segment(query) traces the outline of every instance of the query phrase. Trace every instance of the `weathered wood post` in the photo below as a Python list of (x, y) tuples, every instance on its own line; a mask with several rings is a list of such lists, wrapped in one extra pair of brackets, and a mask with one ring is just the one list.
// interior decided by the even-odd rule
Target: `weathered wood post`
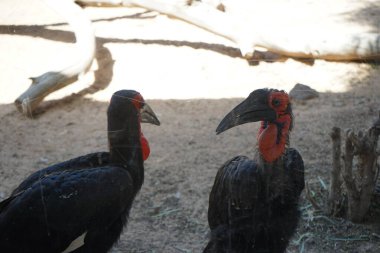
[(343, 183), (341, 177), (341, 129), (337, 127), (333, 127), (332, 132), (331, 131), (330, 136), (332, 140), (333, 160), (333, 168), (330, 173), (330, 186), (328, 200), (328, 213), (333, 216), (337, 216), (341, 209), (342, 199), (342, 185)]
[[(337, 215), (340, 208), (346, 208), (346, 214), (348, 219), (354, 222), (361, 222), (365, 217), (370, 207), (373, 194), (375, 189), (378, 172), (377, 160), (379, 156), (377, 146), (380, 133), (380, 111), (379, 118), (373, 126), (367, 130), (355, 133), (350, 129), (345, 132), (345, 145), (343, 155), (341, 155), (341, 142), (340, 129), (334, 126), (331, 136), (333, 144), (333, 167), (331, 173), (331, 181), (328, 202), (329, 213), (332, 215)], [(344, 194), (347, 196), (347, 206), (345, 207), (340, 204)], [(341, 187), (342, 183), (340, 178), (342, 178), (344, 188)], [(343, 166), (341, 166), (341, 158), (343, 161)]]

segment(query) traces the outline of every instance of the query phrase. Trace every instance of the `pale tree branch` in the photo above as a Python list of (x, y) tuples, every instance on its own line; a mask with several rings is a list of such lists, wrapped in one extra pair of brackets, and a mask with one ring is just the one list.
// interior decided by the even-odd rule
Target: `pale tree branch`
[[(319, 32), (312, 29), (284, 27), (280, 25), (269, 29), (258, 25), (259, 20), (248, 22), (243, 21), (238, 14), (220, 11), (216, 7), (206, 3), (196, 1), (182, 0), (102, 0), (98, 1), (92, 0), (81, 0), (82, 3), (92, 3), (97, 2), (101, 4), (109, 4), (117, 6), (137, 6), (156, 11), (188, 22), (230, 40), (235, 43), (244, 57), (251, 57), (255, 47), (262, 47), (272, 52), (291, 57), (336, 60), (363, 60), (378, 59), (380, 56), (380, 47), (378, 43), (380, 39), (380, 34), (376, 33), (364, 32), (359, 33), (354, 32), (335, 31), (321, 28)], [(247, 7), (243, 5), (238, 7), (243, 10)]]
[[(186, 0), (76, 0), (81, 4), (105, 6), (136, 6), (156, 11), (180, 19), (223, 37), (235, 43), (240, 50), (243, 56), (250, 58), (257, 46), (278, 54), (289, 57), (337, 60), (363, 60), (378, 59), (380, 55), (380, 34), (363, 32), (359, 33), (334, 31), (328, 29), (320, 29), (318, 33), (311, 28), (285, 27), (280, 24), (269, 28), (259, 24), (262, 20), (256, 19), (245, 22), (240, 16), (238, 11), (229, 11), (229, 7), (223, 12), (218, 6), (198, 1)], [(32, 79), (32, 86), (15, 100), (15, 104), (23, 114), (30, 115), (45, 96), (77, 80), (78, 76), (89, 68), (94, 56), (95, 46), (95, 38), (91, 23), (80, 8), (71, 0), (43, 0), (67, 20), (74, 32), (77, 40), (76, 46), (78, 53), (74, 54), (73, 62), (68, 66), (58, 70), (53, 70)], [(247, 7), (243, 4), (235, 4), (238, 10), (243, 10)]]
[(72, 62), (70, 65), (57, 70), (52, 70), (32, 79), (32, 84), (27, 90), (16, 99), (15, 103), (20, 112), (28, 116), (31, 116), (34, 110), (43, 99), (45, 97), (49, 94), (77, 80), (78, 76), (89, 69), (93, 60), (95, 52), (95, 37), (91, 22), (80, 7), (71, 0), (42, 0), (66, 20), (75, 33), (76, 39), (76, 52), (72, 54), (73, 58)]

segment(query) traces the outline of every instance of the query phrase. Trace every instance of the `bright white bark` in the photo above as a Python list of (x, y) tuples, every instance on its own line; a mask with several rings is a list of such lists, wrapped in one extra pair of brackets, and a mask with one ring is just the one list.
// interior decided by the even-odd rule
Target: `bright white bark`
[[(303, 18), (308, 17), (306, 13), (291, 12), (291, 8), (283, 9), (280, 5), (281, 1), (275, 3), (266, 8), (264, 13), (269, 15), (259, 15), (261, 10), (255, 1), (235, 0), (220, 0), (226, 7), (225, 11), (221, 11), (217, 8), (218, 0), (205, 0), (201, 2), (193, 0), (77, 0), (83, 4), (117, 6), (136, 6), (159, 12), (188, 22), (234, 42), (241, 52), (242, 56), (249, 58), (253, 53), (256, 47), (260, 47), (281, 55), (290, 57), (323, 59), (339, 61), (346, 60), (371, 60), (380, 58), (380, 34), (368, 32), (364, 29), (353, 30), (342, 28), (319, 23), (324, 17), (318, 17), (310, 23), (303, 23)], [(73, 29), (76, 35), (78, 52), (74, 57), (71, 65), (61, 70), (51, 71), (33, 79), (32, 85), (15, 102), (20, 111), (27, 115), (31, 114), (44, 97), (50, 93), (76, 80), (79, 74), (88, 69), (94, 57), (95, 45), (95, 38), (91, 23), (84, 14), (81, 8), (71, 0), (43, 0), (65, 18)], [(286, 18), (297, 21), (292, 23), (287, 22), (280, 17), (276, 22), (271, 22), (276, 15), (285, 13)], [(326, 9), (323, 5), (323, 9), (322, 14)]]
[[(190, 5), (186, 4), (190, 1), (182, 0), (124, 0), (122, 5), (133, 5), (160, 12), (178, 18), (226, 38), (236, 43), (244, 57), (251, 55), (255, 47), (262, 47), (268, 50), (285, 56), (334, 60), (353, 60), (378, 59), (380, 55), (380, 34), (365, 32), (359, 33), (351, 31), (339, 31), (324, 29), (315, 30), (306, 28), (282, 26), (270, 26), (270, 28), (264, 27), (257, 24), (260, 20), (249, 22), (239, 17), (237, 7), (241, 8), (241, 13), (247, 13), (246, 6), (243, 5), (239, 6), (234, 5), (234, 12), (223, 12), (210, 5), (199, 2), (194, 2)], [(273, 18), (269, 16), (268, 19)]]
[(45, 97), (52, 92), (61, 88), (77, 80), (78, 76), (89, 69), (93, 60), (95, 51), (95, 37), (91, 22), (84, 13), (82, 9), (72, 0), (42, 0), (66, 20), (75, 33), (76, 41), (76, 52), (72, 54), (72, 62), (70, 65), (58, 70), (52, 70), (32, 79), (32, 84), (27, 90), (16, 99), (15, 103), (20, 112), (26, 115), (30, 116), (34, 110), (43, 99)]

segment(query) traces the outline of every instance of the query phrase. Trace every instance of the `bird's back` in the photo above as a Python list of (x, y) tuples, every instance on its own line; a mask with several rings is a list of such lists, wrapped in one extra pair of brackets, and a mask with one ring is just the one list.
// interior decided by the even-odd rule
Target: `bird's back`
[(71, 159), (45, 168), (37, 171), (33, 173), (24, 180), (12, 193), (12, 196), (26, 189), (39, 180), (43, 179), (42, 178), (50, 176), (54, 174), (59, 173), (66, 171), (71, 171), (84, 169), (89, 168), (94, 168), (108, 165), (110, 162), (110, 157), (108, 152), (95, 152), (97, 153), (92, 153)]

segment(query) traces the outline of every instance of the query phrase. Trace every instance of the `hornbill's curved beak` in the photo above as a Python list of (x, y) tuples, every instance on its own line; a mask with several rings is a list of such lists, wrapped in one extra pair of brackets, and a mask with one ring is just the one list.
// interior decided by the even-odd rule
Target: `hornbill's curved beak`
[(216, 133), (219, 134), (233, 127), (243, 124), (251, 122), (262, 121), (272, 121), (276, 120), (277, 116), (276, 112), (268, 105), (269, 91), (265, 89), (261, 89), (253, 91), (243, 102), (238, 105), (230, 112), (226, 115), (220, 123), (216, 130)]
[(151, 108), (147, 103), (144, 103), (144, 104), (140, 110), (141, 119), (141, 123), (149, 123), (160, 126), (160, 122), (155, 114)]

